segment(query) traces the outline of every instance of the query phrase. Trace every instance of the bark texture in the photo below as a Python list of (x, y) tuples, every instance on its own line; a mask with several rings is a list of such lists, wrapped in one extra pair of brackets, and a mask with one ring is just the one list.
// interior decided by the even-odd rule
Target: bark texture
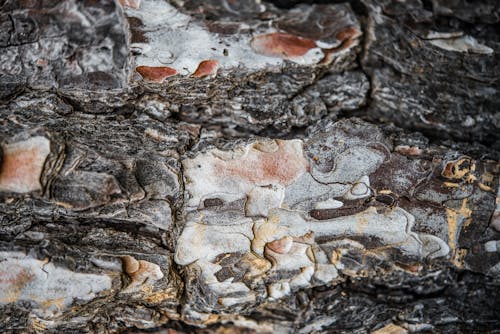
[(492, 332), (500, 328), (500, 112), (500, 8), (496, 1), (471, 2), (442, 0), (424, 1), (202, 1), (131, 0), (109, 1), (4, 1), (0, 1), (0, 331), (7, 333), (60, 332), (137, 333), (335, 333)]

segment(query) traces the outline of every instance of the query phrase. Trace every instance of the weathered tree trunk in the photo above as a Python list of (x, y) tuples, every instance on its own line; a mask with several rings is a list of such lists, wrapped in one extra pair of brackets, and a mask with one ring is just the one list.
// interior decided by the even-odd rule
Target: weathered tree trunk
[(188, 332), (329, 333), (488, 332), (500, 328), (500, 163), (500, 8), (496, 1), (471, 2), (442, 0), (424, 1), (220, 1), (135, 0), (105, 1), (4, 1), (0, 1), (0, 327), (1, 333), (63, 332)]

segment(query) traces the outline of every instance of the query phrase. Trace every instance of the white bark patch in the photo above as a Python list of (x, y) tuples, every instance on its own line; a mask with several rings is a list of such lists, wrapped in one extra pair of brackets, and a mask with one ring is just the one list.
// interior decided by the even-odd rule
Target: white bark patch
[[(141, 53), (135, 59), (136, 66), (161, 66), (166, 64), (170, 67), (175, 68), (181, 75), (188, 75), (194, 73), (202, 61), (209, 59), (215, 60), (219, 63), (221, 68), (228, 68), (242, 66), (252, 69), (261, 69), (271, 65), (278, 65), (284, 62), (279, 58), (268, 57), (255, 53), (250, 46), (251, 35), (240, 34), (236, 36), (222, 37), (208, 31), (202, 23), (193, 21), (191, 17), (180, 12), (174, 7), (165, 1), (161, 0), (147, 0), (142, 2), (139, 9), (125, 8), (125, 12), (129, 16), (139, 18), (144, 25), (145, 36), (149, 42), (132, 44), (131, 47)], [(224, 56), (223, 49), (227, 50)]]
[(175, 261), (182, 265), (186, 265), (200, 259), (212, 260), (220, 254), (235, 252), (246, 252), (250, 250), (250, 240), (252, 236), (252, 220), (245, 221), (235, 221), (233, 226), (220, 226), (208, 225), (196, 222), (188, 222), (181, 235), (178, 241), (178, 245), (175, 257)]
[(350, 200), (360, 199), (364, 198), (369, 197), (371, 193), (369, 176), (365, 175), (366, 176), (362, 176), (344, 196), (345, 199)]
[[(347, 268), (341, 263), (342, 251), (346, 245), (356, 244), (355, 251), (368, 254), (371, 250), (360, 242), (351, 239), (374, 240), (384, 249), (395, 249), (407, 256), (421, 258), (446, 256), (450, 250), (444, 241), (434, 236), (413, 232), (414, 216), (399, 207), (379, 209), (370, 205), (356, 213), (320, 220), (314, 219), (307, 210), (343, 210), (343, 202), (336, 199), (357, 200), (371, 196), (369, 175), (383, 163), (384, 155), (378, 151), (360, 146), (349, 148), (337, 154), (331, 171), (313, 169), (303, 150), (303, 143), (299, 140), (270, 140), (265, 142), (258, 141), (226, 151), (212, 149), (183, 161), (186, 189), (185, 226), (178, 240), (175, 259), (178, 264), (197, 268), (202, 280), (217, 297), (219, 306), (228, 307), (254, 301), (257, 293), (238, 280), (243, 275), (253, 280), (253, 284), (266, 286), (268, 299), (279, 299), (296, 289), (335, 281), (344, 269), (352, 274), (357, 269)], [(331, 241), (318, 245), (318, 238)], [(388, 259), (384, 250), (378, 256)]]
[(411, 231), (414, 224), (414, 220), (413, 216), (401, 208), (395, 208), (383, 214), (379, 214), (374, 207), (370, 208), (357, 214), (321, 221), (317, 221), (307, 218), (303, 215), (297, 212), (282, 210), (276, 210), (270, 218), (264, 224), (260, 224), (256, 230), (253, 242), (253, 249), (257, 254), (261, 253), (264, 245), (268, 242), (282, 238), (287, 235), (295, 237), (299, 237), (313, 231), (316, 236), (324, 237), (333, 236), (344, 236), (348, 237), (357, 236), (365, 236), (376, 237), (384, 241), (384, 243), (400, 249), (409, 255), (422, 256), (422, 249), (421, 242), (418, 235)]
[(468, 52), (482, 54), (493, 54), (493, 49), (484, 44), (480, 44), (476, 39), (471, 36), (466, 35), (461, 37), (453, 38), (447, 38), (435, 39), (428, 41), (433, 45), (445, 50), (459, 52)]
[[(302, 142), (298, 140), (285, 141), (280, 140), (265, 142), (256, 142), (229, 153), (216, 150), (201, 154), (194, 158), (183, 161), (190, 196), (188, 207), (197, 207), (201, 204), (201, 200), (209, 196), (222, 193), (246, 196), (252, 192), (266, 192), (265, 198), (252, 200), (250, 210), (263, 211), (262, 204), (266, 201), (270, 204), (280, 203), (283, 196), (280, 186), (285, 186), (291, 183), (301, 175), (307, 171), (309, 164), (303, 155)], [(256, 191), (255, 186), (270, 187), (267, 191), (263, 189)]]
[(341, 208), (343, 205), (344, 204), (340, 201), (332, 199), (328, 199), (328, 200), (320, 202), (319, 202), (315, 205), (315, 209), (334, 209)]
[(6, 304), (18, 301), (28, 301), (36, 305), (41, 313), (46, 316), (55, 315), (69, 306), (76, 300), (83, 301), (89, 301), (96, 297), (98, 293), (111, 288), (111, 278), (106, 275), (91, 274), (74, 272), (67, 269), (56, 266), (52, 263), (35, 259), (18, 252), (0, 252), (0, 304)]

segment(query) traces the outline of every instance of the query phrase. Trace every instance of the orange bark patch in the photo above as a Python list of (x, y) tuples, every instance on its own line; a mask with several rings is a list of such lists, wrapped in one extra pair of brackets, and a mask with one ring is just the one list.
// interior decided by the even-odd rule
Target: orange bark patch
[(141, 2), (141, 0), (119, 0), (119, 2), (122, 6), (123, 7), (128, 7), (134, 9), (139, 9)]
[(45, 137), (34, 137), (24, 141), (7, 145), (3, 149), (2, 163), (0, 173), (0, 191), (8, 191), (22, 193), (30, 192), (41, 189), (40, 178), (45, 160), (50, 152), (50, 142)]
[(273, 151), (266, 151), (258, 150), (259, 143), (253, 145), (247, 153), (240, 158), (227, 161), (223, 160), (216, 162), (215, 169), (222, 179), (228, 176), (246, 180), (254, 184), (265, 185), (279, 183), (285, 185), (292, 183), (296, 178), (308, 170), (309, 164), (302, 154), (302, 149), (297, 147), (298, 143), (276, 140), (277, 148)]
[(468, 158), (462, 158), (457, 160), (447, 162), (441, 174), (446, 178), (451, 179), (460, 179), (467, 175), (475, 170), (475, 166), (472, 161)]
[(198, 78), (208, 76), (215, 76), (219, 67), (218, 61), (214, 60), (203, 60), (198, 66), (198, 67), (192, 76), (196, 78)]
[(373, 332), (371, 333), (374, 334), (407, 334), (408, 332), (407, 330), (401, 327), (391, 323), (392, 324), (387, 325), (384, 327)]
[(315, 41), (308, 39), (285, 33), (271, 33), (254, 37), (250, 43), (251, 47), (258, 53), (268, 56), (274, 57), (278, 57), (286, 59), (303, 56), (311, 49), (317, 47)]
[(135, 69), (141, 76), (145, 81), (156, 83), (162, 83), (166, 78), (177, 74), (176, 70), (172, 68), (163, 66), (161, 67), (139, 66)]

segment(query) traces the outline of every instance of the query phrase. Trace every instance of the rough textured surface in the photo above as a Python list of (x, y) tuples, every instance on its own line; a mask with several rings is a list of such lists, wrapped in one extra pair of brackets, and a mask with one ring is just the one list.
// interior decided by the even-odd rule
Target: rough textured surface
[(500, 327), (500, 197), (499, 41), (500, 7), (495, 1), (474, 2), (441, 0), (381, 1), (223, 1), (132, 0), (106, 1), (24, 1), (0, 0), (0, 332), (4, 333), (122, 333), (334, 333), (493, 332)]
[(126, 39), (115, 4), (111, 1), (71, 1), (2, 1), (0, 17), (0, 46), (2, 50), (0, 56), (1, 70), (0, 79), (2, 83), (0, 95), (3, 98), (26, 89), (109, 89), (123, 87), (127, 54)]
[[(256, 131), (271, 127), (287, 132), (293, 127), (305, 127), (330, 112), (354, 109), (364, 104), (369, 88), (366, 76), (357, 70), (355, 51), (359, 49), (361, 30), (358, 20), (348, 4), (302, 6), (291, 10), (278, 9), (271, 4), (258, 1), (223, 1), (170, 3), (160, 0), (142, 2), (138, 9), (125, 7), (125, 14), (129, 26), (128, 37), (132, 53), (130, 73), (131, 85), (147, 94), (157, 93), (156, 100), (165, 103), (183, 119), (191, 122), (221, 124), (228, 128), (237, 126)], [(348, 83), (337, 84), (337, 89), (326, 91), (323, 80), (337, 82), (347, 77)], [(143, 70), (146, 66), (151, 70), (146, 74)]]
[(363, 58), (363, 67), (371, 77), (372, 86), (370, 110), (374, 117), (381, 117), (395, 122), (399, 125), (416, 129), (442, 137), (450, 137), (460, 140), (473, 140), (482, 141), (500, 149), (500, 115), (499, 111), (500, 91), (500, 66), (498, 25), (500, 21), (500, 7), (494, 1), (468, 5), (466, 1), (433, 1), (433, 6), (425, 5), (425, 1), (407, 1), (406, 6), (397, 1), (366, 1), (369, 10), (365, 42), (367, 51)]
[(426, 269), (427, 260), (448, 262), (455, 267), (485, 272), (493, 272), (499, 256), (487, 251), (490, 241), (485, 240), (482, 247), (473, 252), (468, 243), (476, 229), (484, 231), (495, 208), (495, 194), (479, 181), (486, 175), (497, 175), (498, 163), (491, 161), (478, 161), (441, 149), (425, 149), (410, 158), (382, 134), (376, 127), (360, 122), (338, 122), (313, 129), (304, 140), (258, 140), (232, 147), (230, 151), (211, 148), (183, 161), (186, 194), (184, 212), (186, 222), (177, 244), (175, 262), (186, 267), (188, 278), (188, 304), (186, 316), (204, 320), (215, 310), (234, 311), (259, 303), (278, 300), (302, 288), (342, 282), (348, 277), (371, 276), (380, 270), (417, 274)]

